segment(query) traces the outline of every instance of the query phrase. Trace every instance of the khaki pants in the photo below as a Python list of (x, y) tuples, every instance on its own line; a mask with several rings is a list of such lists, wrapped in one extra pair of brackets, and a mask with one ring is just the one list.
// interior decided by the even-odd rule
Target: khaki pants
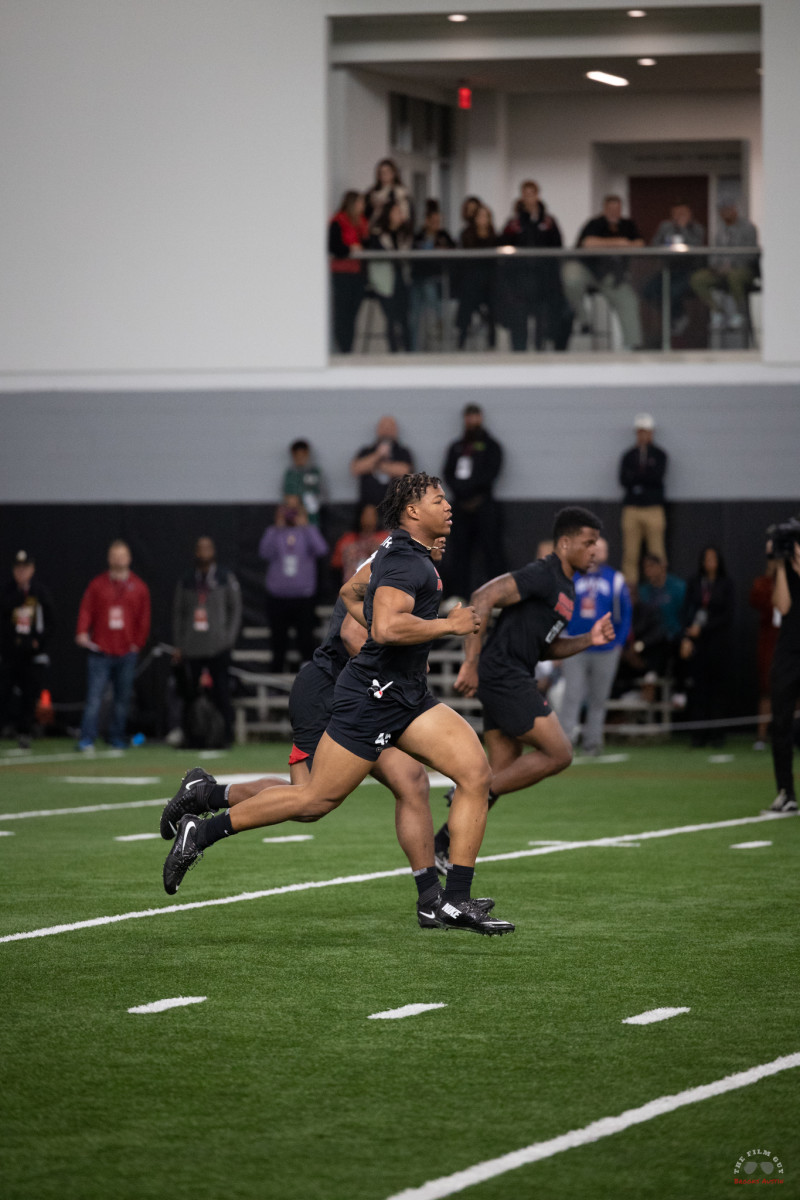
[(650, 506), (624, 506), (622, 510), (622, 532), (623, 554), (622, 570), (628, 586), (637, 586), (639, 581), (639, 564), (643, 539), (646, 545), (647, 552), (666, 561), (664, 536), (666, 524), (665, 512), (662, 505)]
[(754, 278), (754, 271), (750, 267), (741, 266), (730, 268), (724, 271), (718, 271), (711, 268), (703, 268), (695, 272), (690, 279), (690, 284), (694, 292), (712, 311), (718, 308), (713, 293), (715, 289), (728, 290), (735, 301), (738, 311), (743, 314), (747, 312), (747, 292)]
[(638, 299), (634, 290), (630, 283), (624, 280), (618, 281), (611, 273), (599, 281), (583, 262), (566, 261), (562, 267), (562, 283), (569, 303), (575, 313), (580, 314), (583, 296), (590, 287), (594, 287), (601, 292), (613, 309), (617, 312), (620, 322), (625, 349), (635, 349), (642, 345), (642, 333)]

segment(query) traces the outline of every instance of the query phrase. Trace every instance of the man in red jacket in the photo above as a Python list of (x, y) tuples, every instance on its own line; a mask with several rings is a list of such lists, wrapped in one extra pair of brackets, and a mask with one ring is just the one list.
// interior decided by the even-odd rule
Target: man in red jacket
[(92, 751), (96, 737), (100, 707), (109, 679), (112, 683), (114, 700), (108, 740), (113, 747), (122, 748), (127, 745), (125, 733), (138, 653), (148, 639), (150, 626), (150, 593), (145, 583), (130, 570), (131, 554), (127, 543), (117, 540), (110, 545), (108, 553), (108, 570), (91, 581), (81, 601), (76, 632), (76, 643), (89, 651), (87, 696), (78, 746), (81, 751)]

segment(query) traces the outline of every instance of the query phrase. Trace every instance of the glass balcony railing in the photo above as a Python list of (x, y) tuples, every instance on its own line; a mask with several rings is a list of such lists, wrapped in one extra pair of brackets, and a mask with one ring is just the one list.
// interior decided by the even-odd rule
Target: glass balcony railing
[(703, 350), (721, 354), (759, 349), (761, 284), (758, 247), (692, 247), (679, 243), (669, 247), (527, 250), (508, 246), (479, 250), (358, 251), (351, 259), (331, 260), (332, 354), (360, 357), (390, 354), (535, 353), (596, 354)]

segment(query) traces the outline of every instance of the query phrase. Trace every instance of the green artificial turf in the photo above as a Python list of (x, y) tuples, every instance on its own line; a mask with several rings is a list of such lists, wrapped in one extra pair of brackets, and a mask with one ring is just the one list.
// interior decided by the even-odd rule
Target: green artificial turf
[[(476, 894), (496, 897), (498, 914), (516, 921), (517, 933), (499, 940), (417, 928), (413, 880), (405, 875), (152, 916), (0, 945), (2, 1108), (0, 1191), (5, 1200), (147, 1200), (224, 1197), (228, 1200), (377, 1200), (626, 1110), (800, 1050), (797, 1022), (797, 858), (800, 823), (787, 819), (642, 841), (637, 848), (585, 847), (479, 865)], [(0, 935), (290, 885), (399, 868), (405, 862), (394, 838), (392, 798), (380, 787), (365, 785), (324, 822), (247, 833), (209, 851), (172, 900), (163, 893), (160, 874), (167, 845), (160, 841), (116, 842), (114, 837), (157, 830), (160, 806), (0, 822), (3, 877)], [(752, 1148), (771, 1148), (785, 1166), (779, 1194), (800, 1195), (800, 1140), (796, 1129), (799, 1068), (507, 1173), (459, 1193), (476, 1200), (565, 1197), (712, 1197), (732, 1192), (736, 1160)], [(503, 799), (491, 813), (483, 854), (528, 850), (530, 840), (585, 840), (756, 815), (774, 796), (769, 759), (742, 740), (728, 744), (729, 763), (681, 745), (628, 749), (625, 763), (582, 763), (533, 790)], [(149, 746), (117, 758), (11, 762), (0, 744), (0, 814), (166, 798), (193, 756)], [(217, 773), (285, 771), (286, 746), (238, 748), (204, 764)], [(179, 995), (208, 997), (203, 1004), (150, 1015), (129, 1015), (128, 1007)], [(654, 1008), (682, 1006), (690, 1013), (648, 1027), (622, 1025), (623, 1018)], [(369, 1014), (414, 1003), (447, 1005), (401, 1021), (370, 1021)], [(157, 776), (146, 786), (67, 783), (68, 777)], [(311, 832), (308, 842), (265, 845), (262, 836)], [(445, 814), (442, 788), (431, 797), (437, 823)], [(734, 850), (732, 843), (769, 839), (763, 849)], [(37, 746), (36, 756), (70, 749), (54, 742)]]

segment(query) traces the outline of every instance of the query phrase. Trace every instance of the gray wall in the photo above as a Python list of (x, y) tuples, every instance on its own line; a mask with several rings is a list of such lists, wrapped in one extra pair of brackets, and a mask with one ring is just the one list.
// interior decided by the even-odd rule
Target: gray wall
[(15, 393), (0, 395), (0, 502), (223, 502), (255, 502), (277, 498), (289, 443), (298, 435), (310, 438), (326, 476), (330, 501), (347, 501), (356, 495), (347, 465), (356, 448), (371, 440), (377, 418), (386, 411), (396, 415), (419, 468), (439, 472), (447, 443), (458, 434), (462, 406), (472, 400), (485, 406), (486, 424), (507, 449), (499, 495), (515, 499), (619, 499), (616, 470), (620, 453), (631, 444), (633, 415), (645, 409), (656, 417), (656, 439), (670, 455), (668, 490), (670, 499), (750, 499), (793, 496), (799, 493), (797, 462), (800, 445), (800, 384), (684, 385), (603, 387), (570, 386), (416, 387), (395, 373), (393, 387), (264, 389), (252, 391)]

